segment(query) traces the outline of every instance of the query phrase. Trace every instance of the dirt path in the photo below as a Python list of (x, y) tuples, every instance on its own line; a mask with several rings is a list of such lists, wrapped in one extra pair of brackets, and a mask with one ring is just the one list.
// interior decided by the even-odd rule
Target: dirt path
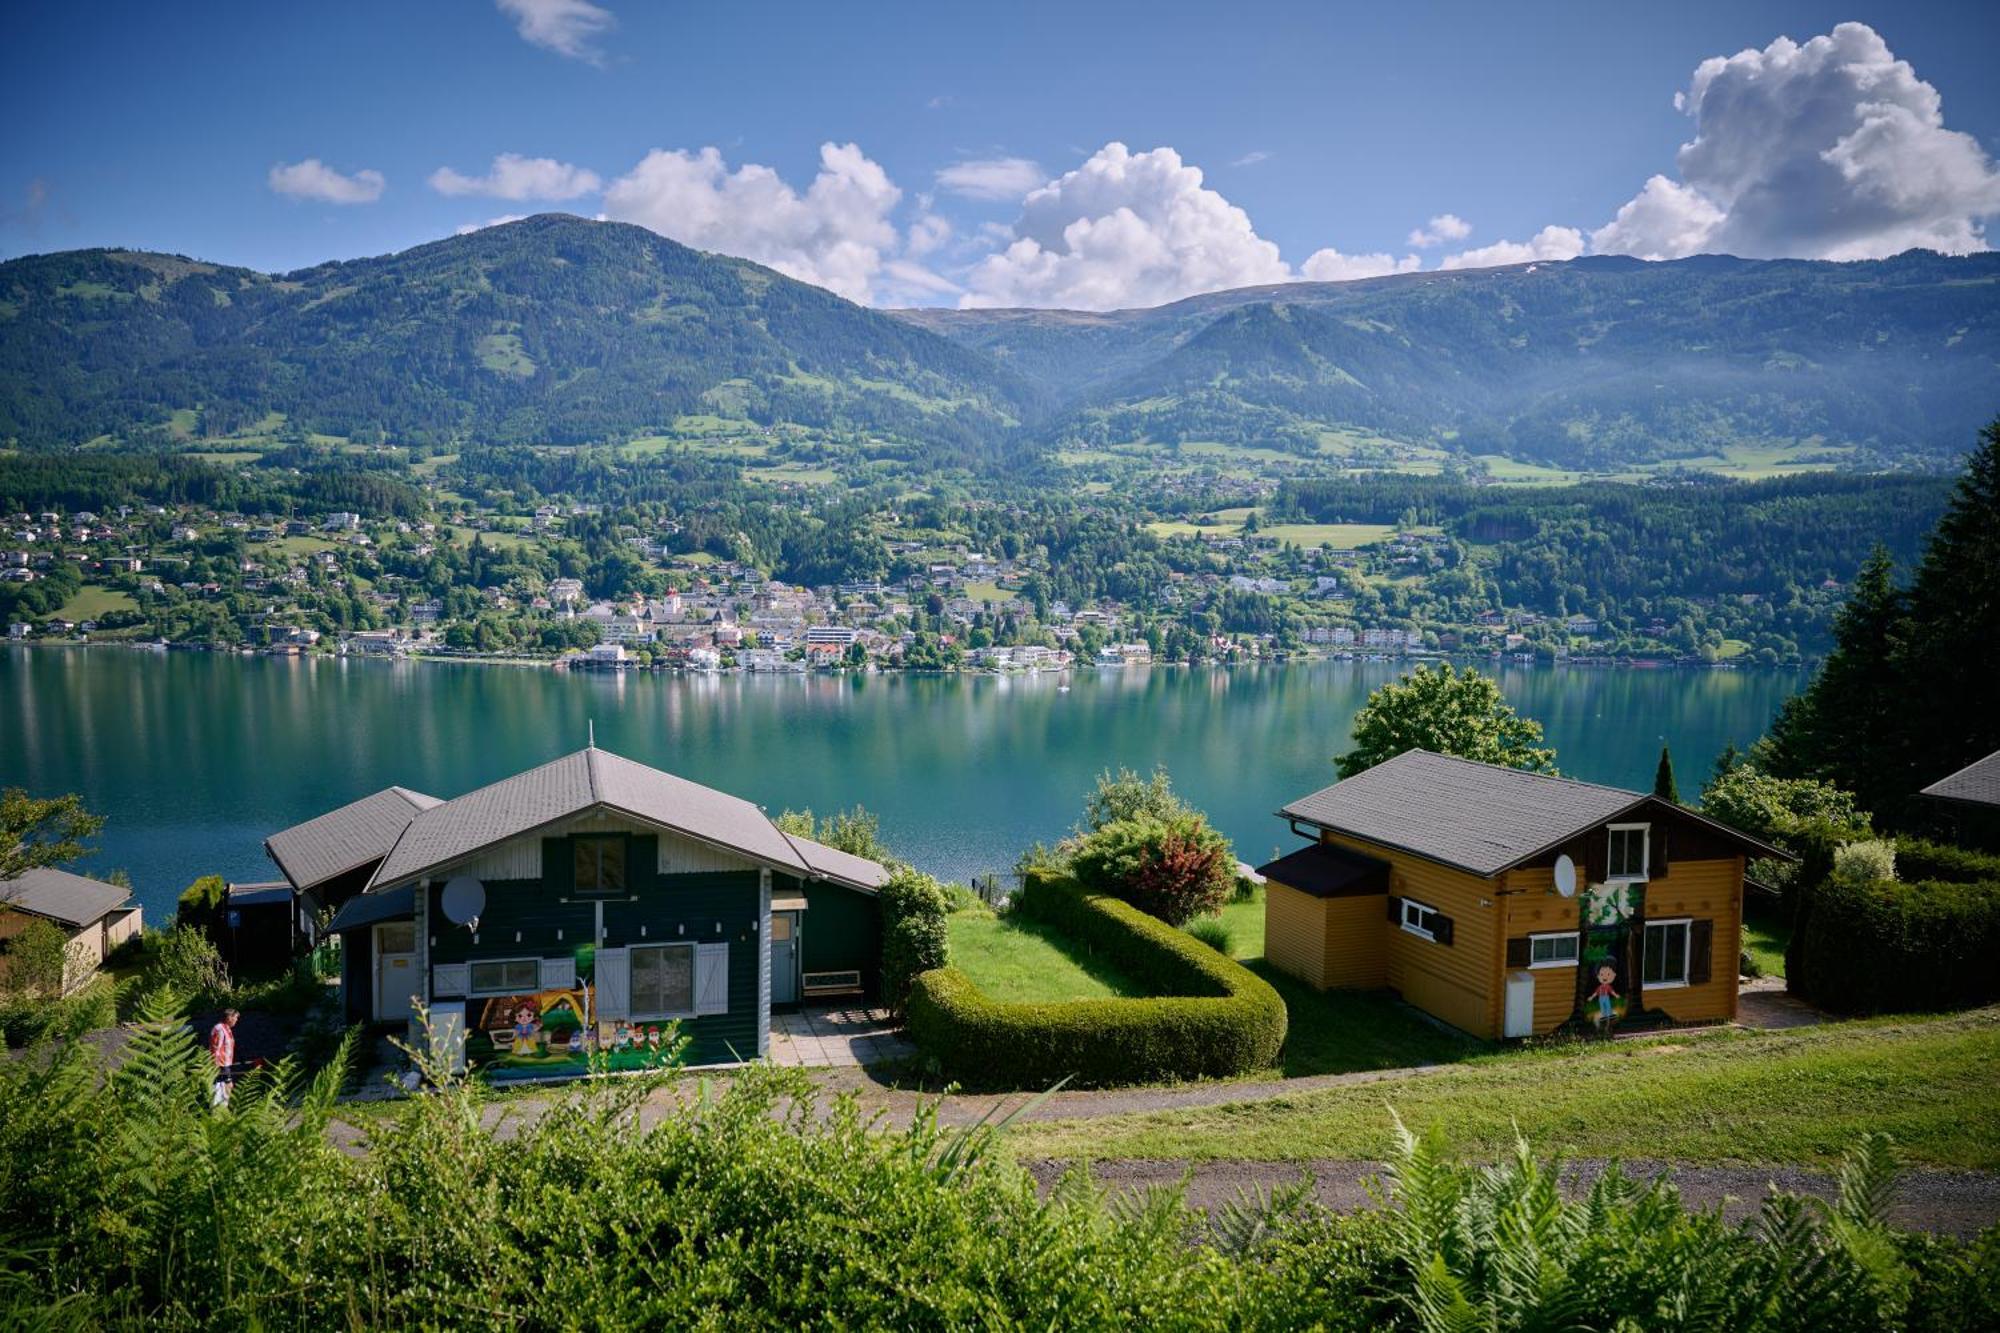
[[(1303, 1173), (1311, 1176), (1316, 1200), (1331, 1209), (1351, 1211), (1374, 1206), (1366, 1185), (1383, 1170), (1379, 1163), (1316, 1159), (1307, 1162), (1114, 1160), (1095, 1163), (1090, 1174), (1100, 1187), (1113, 1194), (1138, 1194), (1150, 1189), (1179, 1186), (1185, 1180), (1187, 1205), (1207, 1212), (1252, 1193), (1268, 1197), (1274, 1189), (1297, 1182)], [(1670, 1170), (1685, 1203), (1696, 1210), (1720, 1205), (1726, 1218), (1736, 1222), (1753, 1215), (1770, 1187), (1832, 1199), (1838, 1188), (1832, 1175), (1791, 1166), (1729, 1167), (1640, 1161), (1623, 1164), (1628, 1175), (1648, 1178)], [(1902, 1228), (1968, 1237), (2000, 1221), (2000, 1174), (1909, 1168), (1902, 1173), (1892, 1219)], [(1569, 1162), (1565, 1180), (1570, 1194), (1580, 1194), (1604, 1168), (1605, 1160), (1585, 1158)], [(1074, 1163), (1041, 1159), (1021, 1162), (1045, 1191)]]

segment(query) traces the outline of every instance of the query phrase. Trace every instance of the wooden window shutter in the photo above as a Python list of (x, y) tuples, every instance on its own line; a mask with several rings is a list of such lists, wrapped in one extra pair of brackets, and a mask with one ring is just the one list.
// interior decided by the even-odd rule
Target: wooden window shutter
[(1711, 981), (1713, 944), (1713, 922), (1709, 920), (1697, 920), (1690, 924), (1690, 946), (1688, 983), (1693, 986)]
[(544, 838), (543, 843), (543, 875), (544, 889), (560, 896), (567, 896), (574, 891), (575, 870), (571, 841), (567, 838)]
[(1609, 838), (1608, 828), (1599, 827), (1586, 836), (1583, 861), (1587, 883), (1603, 883), (1608, 877), (1608, 860)]
[(1506, 967), (1515, 969), (1529, 967), (1532, 961), (1531, 940), (1527, 937), (1509, 938), (1506, 945)]
[(1447, 946), (1452, 945), (1454, 937), (1454, 923), (1451, 917), (1435, 914), (1431, 919), (1431, 930), (1436, 943)]
[(628, 1019), (630, 1010), (629, 954), (627, 948), (599, 948), (595, 953), (593, 964), (596, 1017), (609, 1020)]
[(1648, 870), (1650, 878), (1665, 878), (1669, 871), (1669, 856), (1668, 852), (1669, 828), (1663, 824), (1656, 823), (1651, 826)]
[(700, 943), (696, 947), (695, 985), (695, 1012), (697, 1016), (724, 1014), (728, 1012), (728, 980), (729, 944), (723, 943)]
[(627, 846), (626, 880), (628, 894), (643, 895), (654, 889), (659, 861), (658, 835), (636, 835), (629, 838)]
[(1401, 912), (1401, 900), (1397, 895), (1391, 894), (1387, 896), (1387, 920), (1392, 924), (1400, 924), (1402, 919)]

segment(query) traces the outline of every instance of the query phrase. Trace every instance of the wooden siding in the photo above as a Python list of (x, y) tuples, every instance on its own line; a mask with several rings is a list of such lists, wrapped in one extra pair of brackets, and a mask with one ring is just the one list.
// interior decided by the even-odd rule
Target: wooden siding
[(489, 847), (467, 861), (451, 868), (449, 873), (468, 875), (484, 880), (507, 881), (537, 879), (543, 877), (543, 839), (589, 833), (615, 832), (658, 837), (657, 873), (667, 875), (732, 872), (755, 869), (755, 863), (746, 858), (649, 825), (601, 812), (592, 812), (553, 828), (541, 830)]
[(1643, 1002), (1681, 1022), (1732, 1021), (1736, 1018), (1740, 948), (1743, 858), (1723, 860), (1673, 860), (1666, 876), (1650, 881), (1644, 905), (1648, 921), (1683, 917), (1713, 922), (1710, 980), (1706, 984), (1669, 988), (1643, 988)]
[(1493, 1038), (1500, 1030), (1502, 991), (1500, 983), (1503, 942), (1499, 928), (1498, 883), (1396, 851), (1328, 831), (1322, 840), (1391, 863), (1391, 895), (1413, 898), (1453, 918), (1455, 939), (1450, 946), (1427, 940), (1386, 922), (1386, 903), (1382, 911), (1387, 983), (1409, 1002), (1458, 1028), (1480, 1037)]
[[(1269, 964), (1320, 989), (1327, 989), (1327, 901), (1273, 880), (1266, 881), (1264, 954)], [(1380, 898), (1374, 898), (1378, 923), (1384, 918)]]
[[(1564, 898), (1554, 892), (1552, 866), (1537, 866), (1511, 870), (1505, 877), (1505, 937), (1512, 939), (1534, 934), (1561, 931), (1576, 932), (1580, 927), (1580, 908), (1578, 898)], [(1575, 963), (1566, 966), (1531, 969), (1535, 980), (1533, 1031), (1537, 1036), (1549, 1033), (1571, 1017), (1576, 1008), (1578, 980)]]
[(1390, 928), (1386, 921), (1386, 895), (1382, 894), (1339, 896), (1323, 900), (1325, 911), (1324, 937), (1325, 987), (1377, 990), (1387, 984), (1387, 962), (1385, 939)]
[(857, 969), (862, 973), (864, 991), (871, 996), (879, 994), (881, 928), (878, 902), (874, 896), (823, 881), (802, 884), (786, 876), (773, 876), (774, 891), (803, 892), (809, 903), (801, 918), (799, 945), (801, 971), (810, 972)]

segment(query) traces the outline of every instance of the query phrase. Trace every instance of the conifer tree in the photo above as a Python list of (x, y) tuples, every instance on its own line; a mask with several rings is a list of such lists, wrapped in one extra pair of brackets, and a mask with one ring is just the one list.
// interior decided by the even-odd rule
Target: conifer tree
[(1653, 793), (1657, 797), (1668, 802), (1678, 805), (1680, 801), (1670, 750), (1668, 746), (1663, 745), (1656, 770)]

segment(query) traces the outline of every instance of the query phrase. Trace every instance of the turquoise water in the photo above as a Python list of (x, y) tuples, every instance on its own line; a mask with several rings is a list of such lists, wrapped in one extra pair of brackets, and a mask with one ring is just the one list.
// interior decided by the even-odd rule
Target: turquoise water
[[(1005, 869), (1028, 842), (1058, 838), (1077, 817), (1082, 794), (1100, 768), (1167, 765), (1181, 790), (1256, 863), (1294, 842), (1273, 810), (1332, 779), (1331, 756), (1347, 747), (1349, 721), (1371, 688), (1399, 673), (1393, 662), (1330, 662), (1230, 669), (1140, 668), (1057, 677), (584, 675), (505, 667), (19, 647), (0, 650), (0, 783), (43, 794), (77, 791), (109, 821), (85, 870), (127, 869), (150, 921), (164, 921), (180, 889), (203, 872), (245, 881), (277, 877), (261, 846), (267, 834), (392, 783), (449, 797), (582, 746), (593, 722), (599, 745), (780, 810), (809, 805), (822, 814), (860, 802), (880, 815), (889, 844), (918, 865), (953, 878)], [(1543, 722), (1565, 773), (1589, 780), (1649, 789), (1660, 744), (1670, 743), (1688, 796), (1724, 743), (1748, 744), (1802, 678), (1791, 672), (1507, 668), (1498, 673), (1510, 701)]]

